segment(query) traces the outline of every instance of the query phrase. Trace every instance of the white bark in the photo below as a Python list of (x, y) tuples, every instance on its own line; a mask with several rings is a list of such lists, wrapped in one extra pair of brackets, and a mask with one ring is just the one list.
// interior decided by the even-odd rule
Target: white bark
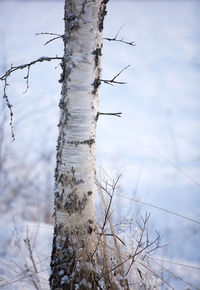
[(96, 123), (98, 100), (98, 87), (100, 83), (100, 71), (103, 21), (107, 1), (97, 0), (66, 0), (65, 5), (65, 27), (64, 44), (65, 48), (62, 66), (63, 70), (61, 77), (63, 83), (60, 104), (60, 112), (59, 133), (57, 151), (57, 165), (55, 175), (56, 182), (55, 193), (55, 226), (51, 265), (52, 269), (52, 274), (50, 278), (51, 289), (72, 289), (84, 278), (87, 282), (83, 289), (89, 289), (89, 283), (95, 287), (91, 274), (94, 270), (86, 269), (86, 265), (95, 266), (95, 256), (93, 256), (95, 249), (95, 174), (95, 153)]

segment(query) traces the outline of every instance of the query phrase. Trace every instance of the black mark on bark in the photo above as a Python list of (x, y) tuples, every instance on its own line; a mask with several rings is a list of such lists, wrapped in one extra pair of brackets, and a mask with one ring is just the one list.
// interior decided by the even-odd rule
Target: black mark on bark
[(101, 3), (99, 13), (98, 15), (99, 23), (98, 27), (100, 32), (103, 30), (103, 24), (104, 18), (107, 13), (106, 8), (106, 4), (107, 4), (109, 0), (103, 0)]
[(66, 143), (70, 144), (74, 144), (76, 146), (83, 144), (87, 144), (91, 147), (95, 142), (95, 140), (93, 139), (87, 139), (89, 140), (79, 141), (69, 141)]
[(84, 195), (82, 199), (79, 199), (79, 198), (76, 192), (76, 189), (74, 189), (68, 196), (64, 206), (65, 209), (69, 214), (70, 215), (75, 212), (79, 212), (81, 213), (84, 209), (87, 203), (87, 197)]
[(88, 226), (88, 233), (91, 234), (92, 234), (93, 230), (91, 226)]
[(98, 46), (92, 53), (94, 55), (95, 65), (96, 66), (98, 66), (99, 62), (99, 56), (100, 56), (103, 54), (101, 53), (102, 47), (99, 48)]
[(95, 77), (93, 84), (92, 82), (93, 88), (92, 94), (93, 93), (95, 95), (97, 91), (97, 90), (101, 83), (99, 75), (96, 79)]

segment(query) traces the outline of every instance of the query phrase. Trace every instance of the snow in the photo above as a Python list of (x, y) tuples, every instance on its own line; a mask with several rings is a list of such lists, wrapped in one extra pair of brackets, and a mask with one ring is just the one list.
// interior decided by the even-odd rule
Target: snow
[[(64, 274), (64, 270), (60, 270), (58, 273), (58, 275), (62, 276)], [(64, 278), (64, 277), (63, 276), (63, 278)]]
[(62, 281), (63, 284), (69, 280), (69, 278), (66, 274), (65, 276), (63, 276), (61, 281)]

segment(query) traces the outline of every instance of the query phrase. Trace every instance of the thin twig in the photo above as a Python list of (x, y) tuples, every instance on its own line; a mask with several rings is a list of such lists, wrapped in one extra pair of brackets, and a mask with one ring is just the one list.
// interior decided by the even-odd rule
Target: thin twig
[[(97, 186), (103, 190), (105, 192), (111, 197), (111, 195), (107, 189), (107, 187), (104, 187), (97, 179), (95, 182)], [(106, 184), (107, 186), (107, 183)]]
[(119, 42), (132, 46), (136, 46), (135, 42), (134, 41), (128, 42), (129, 41), (124, 41), (123, 38), (119, 39), (117, 38), (122, 28), (125, 24), (123, 24), (119, 29), (116, 35), (112, 38), (108, 38), (108, 37), (102, 39), (109, 41), (112, 41)]
[(108, 80), (104, 79), (100, 79), (100, 81), (105, 83), (108, 84), (112, 85), (115, 84), (126, 84), (126, 82), (124, 82), (116, 81), (116, 78), (125, 70), (129, 67), (131, 66), (129, 65), (126, 66), (126, 67), (122, 69), (119, 73), (115, 75), (112, 79)]
[(102, 38), (105, 40), (119, 42), (132, 46), (136, 46), (135, 42), (134, 41), (130, 42), (124, 41), (123, 38), (119, 39), (113, 38)]
[[(110, 229), (111, 234), (113, 238), (115, 248), (115, 252), (116, 258), (118, 261), (118, 263), (121, 263), (123, 259), (122, 260), (121, 246), (119, 246), (118, 241), (119, 239), (121, 243), (122, 241), (115, 233), (115, 228), (113, 225), (112, 218), (110, 217), (108, 221)], [(105, 245), (103, 245), (103, 251), (104, 257), (106, 254), (106, 250), (108, 253), (109, 248), (108, 243), (106, 239), (106, 234), (103, 235)], [(98, 190), (102, 200), (104, 208), (105, 206), (106, 208), (106, 203), (103, 194), (103, 192), (99, 186), (98, 189)], [(120, 265), (122, 266), (119, 269), (119, 274), (120, 272), (121, 277), (124, 277), (124, 265)], [(107, 261), (107, 264), (105, 261), (105, 266), (106, 266), (104, 270), (107, 271), (109, 270), (109, 266)], [(106, 185), (106, 189), (108, 189), (108, 185), (112, 187), (112, 185), (109, 185), (108, 181), (104, 181), (105, 185)], [(126, 290), (130, 290), (128, 286), (128, 284)], [(105, 284), (107, 280), (107, 278), (106, 280), (105, 278)], [(127, 281), (125, 281), (125, 284), (127, 284)], [(104, 259), (106, 262), (105, 256)], [(123, 245), (125, 246), (124, 242)], [(106, 174), (107, 176), (109, 175), (107, 174)], [(110, 176), (109, 179), (111, 179)], [(109, 280), (109, 277), (108, 279)]]
[[(148, 255), (148, 253), (157, 249), (160, 248), (160, 240), (161, 238), (159, 233), (157, 231), (157, 236), (153, 241), (149, 241), (149, 237), (147, 240), (144, 246), (142, 246), (143, 242), (144, 233), (146, 232), (147, 224), (148, 221), (151, 215), (146, 213), (145, 218), (141, 217), (142, 221), (142, 225), (138, 224), (139, 227), (141, 232), (137, 243), (136, 248), (133, 254), (128, 256), (124, 261), (121, 260), (118, 264), (113, 267), (105, 272), (99, 279), (99, 280), (106, 276), (113, 271), (120, 267), (126, 263), (131, 260), (131, 262), (126, 273), (127, 276), (131, 268), (137, 257), (141, 255), (143, 253), (145, 254), (143, 258), (145, 258), (146, 252)], [(99, 187), (100, 188), (109, 195), (109, 202), (106, 210), (103, 224), (101, 228), (101, 231), (99, 235), (100, 238), (99, 238), (97, 246), (95, 250), (95, 253), (99, 245), (100, 239), (102, 235), (104, 236), (108, 235), (105, 233), (105, 226), (109, 218), (110, 207), (112, 202), (113, 194), (115, 192), (109, 192), (108, 186), (109, 187), (111, 187), (113, 191), (114, 189), (115, 191), (116, 187), (118, 180), (116, 180), (116, 182), (112, 184), (108, 184), (108, 183), (109, 182), (105, 181), (105, 186), (101, 184), (98, 181), (96, 182)], [(118, 238), (115, 234), (107, 234), (113, 236), (114, 238)], [(149, 252), (147, 252), (147, 249), (149, 249)], [(153, 245), (156, 245), (152, 248), (152, 247)]]
[(154, 260), (151, 260), (158, 265), (166, 271), (171, 275), (177, 279), (181, 280), (181, 281), (190, 286), (194, 288), (199, 290), (200, 288), (194, 285), (182, 278), (178, 276), (173, 272), (172, 272), (159, 263)]
[[(29, 267), (26, 264), (25, 266), (25, 270), (24, 270), (20, 273), (13, 277), (9, 277), (9, 280), (4, 282), (0, 285), (0, 288), (20, 281), (24, 279), (26, 279), (27, 272), (28, 273), (29, 273), (33, 267), (33, 265)], [(48, 256), (35, 263), (35, 266), (39, 264), (45, 260), (51, 257), (49, 256)], [(38, 274), (42, 272), (48, 271), (50, 268), (42, 270), (41, 270), (37, 272), (37, 277), (39, 277)], [(19, 265), (16, 266), (20, 267)]]
[(17, 66), (15, 66), (11, 65), (10, 69), (6, 71), (6, 72), (2, 77), (1, 75), (0, 80), (4, 80), (12, 74), (10, 73), (12, 73), (17, 70), (21, 69), (21, 70), (27, 67), (29, 67), (39, 62), (55, 60), (60, 59), (58, 60), (62, 60), (63, 58), (58, 56), (52, 57), (48, 57), (42, 56), (44, 57), (41, 57), (33, 61), (32, 61), (29, 63)]
[(62, 35), (57, 33), (47, 32), (43, 32), (39, 33), (35, 33), (35, 35), (39, 36), (37, 35), (47, 35), (58, 36), (62, 37)]
[(153, 271), (152, 272), (152, 268), (151, 270), (146, 264), (143, 264), (140, 260), (139, 262), (140, 264), (149, 271), (157, 278), (158, 278), (167, 285), (173, 290), (175, 290), (168, 282), (161, 277), (159, 276), (161, 275), (159, 275)]
[(172, 166), (180, 172), (189, 179), (200, 188), (200, 183), (196, 180), (190, 175), (180, 167), (178, 166), (174, 163), (168, 159), (163, 155), (156, 151), (153, 151), (153, 153), (157, 155), (166, 162), (170, 165)]
[(193, 219), (185, 216), (181, 214), (179, 214), (175, 212), (165, 209), (155, 205), (153, 205), (149, 203), (138, 200), (134, 198), (125, 197), (120, 195), (118, 195), (119, 197), (131, 200), (141, 204), (146, 205), (150, 207), (152, 207), (163, 211), (177, 216), (192, 222), (196, 223), (200, 225), (200, 221), (196, 220)]
[(191, 265), (184, 264), (176, 262), (163, 259), (149, 255), (149, 259), (150, 258), (154, 260), (157, 260), (162, 262), (171, 264), (179, 266), (188, 268), (196, 270), (200, 270), (200, 267), (195, 266)]
[(46, 45), (55, 40), (62, 38), (63, 40), (63, 36), (58, 36), (56, 37), (55, 37), (49, 40), (45, 43), (43, 44)]
[(129, 261), (132, 257), (133, 256), (129, 256), (129, 257), (120, 263), (118, 264), (107, 272), (102, 275), (98, 278), (98, 281), (102, 279), (102, 278), (110, 273), (118, 268), (122, 265)]
[(113, 181), (113, 183), (111, 187), (111, 193), (105, 188), (107, 187), (101, 187), (100, 183), (97, 180), (96, 184), (100, 186), (109, 196), (110, 197), (109, 200), (108, 205), (106, 209), (104, 219), (103, 224), (101, 228), (101, 232), (100, 232), (98, 241), (94, 251), (92, 255), (92, 257), (94, 256), (99, 246), (101, 239), (102, 235), (104, 234), (105, 228), (106, 225), (111, 215), (110, 211), (113, 198), (113, 196), (117, 187), (117, 185), (121, 176), (122, 175), (118, 175), (115, 181)]
[[(138, 240), (136, 248), (134, 254), (132, 256), (132, 261), (126, 273), (126, 275), (128, 274), (132, 266), (135, 261), (135, 257), (137, 256), (146, 249), (147, 246), (148, 248), (148, 244), (143, 250), (143, 247), (139, 252), (139, 248), (141, 247), (143, 237), (146, 227), (146, 225), (150, 217), (150, 212), (148, 215), (146, 211), (145, 218), (144, 220), (143, 217), (141, 217), (143, 222), (143, 226), (138, 225), (140, 226), (139, 227), (141, 231), (139, 240)], [(146, 242), (148, 243), (148, 241)]]
[(49, 40), (45, 43), (43, 44), (46, 45), (55, 40), (58, 39), (62, 38), (63, 40), (64, 37), (65, 36), (60, 34), (48, 32), (42, 32), (40, 33), (36, 33), (34, 34), (38, 36), (39, 35), (48, 35), (55, 36), (55, 37)]
[(24, 242), (27, 246), (29, 253), (30, 258), (34, 269), (35, 273), (39, 273), (38, 272), (35, 261), (33, 255), (31, 244), (30, 239), (28, 235), (28, 232), (25, 240), (24, 238)]
[(35, 64), (39, 62), (55, 60), (62, 60), (62, 57), (57, 56), (53, 57), (46, 57), (44, 56), (37, 59), (26, 64), (15, 66), (11, 65), (10, 69), (8, 69), (4, 75), (0, 77), (0, 80), (4, 82), (3, 94), (3, 98), (5, 98), (7, 107), (8, 107), (10, 114), (10, 124), (12, 140), (14, 141), (15, 139), (13, 124), (13, 114), (12, 105), (9, 100), (6, 89), (9, 85), (7, 81), (8, 77), (14, 72), (18, 70), (22, 70), (26, 68), (28, 68), (27, 74), (24, 78), (26, 81), (26, 89), (24, 93), (26, 93), (29, 87), (29, 79), (30, 67)]
[(125, 246), (126, 246), (124, 242), (115, 234), (103, 234), (106, 236), (111, 236), (116, 238)]

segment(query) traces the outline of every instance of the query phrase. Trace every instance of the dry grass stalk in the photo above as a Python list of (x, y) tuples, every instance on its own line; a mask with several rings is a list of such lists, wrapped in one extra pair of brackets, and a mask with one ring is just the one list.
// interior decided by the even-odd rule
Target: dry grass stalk
[[(112, 206), (114, 195), (118, 187), (120, 176), (119, 174), (115, 180), (111, 180), (108, 176), (102, 183), (102, 180), (96, 182), (102, 206), (105, 210), (101, 227), (98, 222), (99, 228), (96, 252), (102, 257), (102, 272), (98, 280), (98, 283), (102, 283), (104, 289), (125, 289), (127, 290), (132, 289), (133, 280), (137, 277), (130, 277), (137, 273), (137, 276), (138, 285), (144, 285), (151, 284), (151, 281), (145, 281), (152, 278), (153, 274), (149, 275), (143, 274), (144, 270), (141, 271), (138, 261), (143, 261), (143, 265), (147, 263), (147, 254), (161, 247), (160, 242), (161, 237), (158, 232), (156, 238), (150, 241), (148, 233), (147, 224), (151, 214), (146, 214), (144, 218), (141, 217), (142, 222), (138, 224), (138, 239), (134, 241), (135, 246), (134, 251), (130, 252), (123, 240), (116, 232), (112, 219)], [(133, 289), (144, 289), (139, 286), (137, 287)], [(159, 285), (158, 287), (155, 289), (159, 289)], [(135, 239), (134, 235), (132, 238)]]

